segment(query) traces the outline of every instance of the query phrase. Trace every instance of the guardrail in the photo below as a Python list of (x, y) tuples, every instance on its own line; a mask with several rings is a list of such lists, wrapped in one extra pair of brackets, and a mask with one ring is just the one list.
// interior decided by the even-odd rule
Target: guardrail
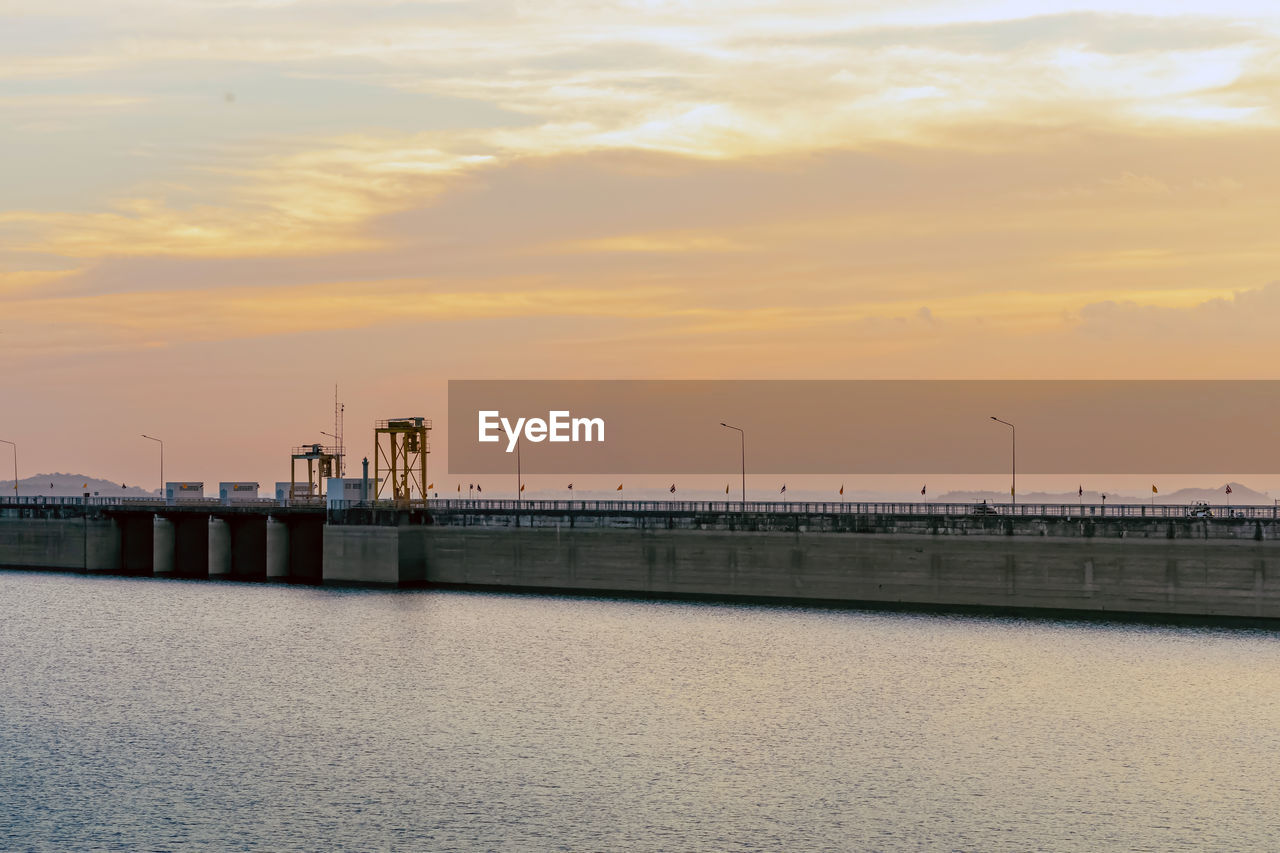
[[(441, 511), (513, 512), (728, 513), (851, 515), (967, 516), (1071, 518), (1183, 518), (1207, 517), (1280, 520), (1280, 505), (1246, 506), (1188, 504), (1045, 504), (1041, 503), (997, 504), (922, 502), (781, 502), (702, 501), (565, 500), (432, 499), (426, 508)], [(339, 509), (369, 506), (380, 508), (394, 507), (393, 503), (384, 501), (379, 503), (333, 502), (329, 507)]]
[(116, 507), (140, 509), (191, 508), (213, 508), (256, 507), (267, 508), (290, 507), (303, 507), (324, 508), (323, 498), (280, 500), (269, 498), (243, 499), (227, 502), (217, 498), (186, 499), (169, 501), (157, 498), (121, 497), (88, 497), (19, 496), (15, 497), (0, 497), (0, 507)]
[[(1271, 520), (1280, 519), (1280, 505), (1132, 504), (1068, 504), (1020, 503), (985, 504), (928, 502), (845, 502), (568, 500), (431, 499), (426, 505), (427, 510), (493, 512), (695, 513), (745, 513), (772, 514), (1034, 517), (1045, 518), (1127, 518), (1182, 519), (1202, 517)], [(0, 498), (0, 507), (113, 507), (143, 509), (259, 507), (265, 509), (284, 507), (304, 507), (342, 510), (360, 508), (387, 510), (398, 508), (394, 501), (360, 502), (313, 499), (279, 500), (264, 498), (226, 503), (214, 498), (166, 502), (159, 499), (116, 497), (56, 497), (24, 496)]]

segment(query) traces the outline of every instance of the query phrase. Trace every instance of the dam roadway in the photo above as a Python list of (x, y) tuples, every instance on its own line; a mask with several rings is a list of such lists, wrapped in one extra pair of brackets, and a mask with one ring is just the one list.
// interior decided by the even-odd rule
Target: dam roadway
[(439, 500), (409, 511), (389, 505), (256, 502), (244, 505), (53, 498), (0, 499), (0, 568), (288, 582), (385, 585), (802, 603), (806, 604), (1182, 620), (1280, 627), (1280, 514), (1275, 507), (1213, 507), (1213, 517), (1191, 517), (1191, 507), (1154, 505), (1001, 505), (981, 514), (972, 504)]

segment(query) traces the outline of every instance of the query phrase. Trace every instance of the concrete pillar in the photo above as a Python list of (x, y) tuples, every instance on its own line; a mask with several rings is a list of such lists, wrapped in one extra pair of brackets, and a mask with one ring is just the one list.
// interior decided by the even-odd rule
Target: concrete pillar
[(288, 524), (284, 521), (268, 516), (266, 530), (266, 575), (268, 579), (282, 579), (289, 577), (290, 553), (290, 537)]
[(84, 570), (89, 571), (117, 572), (121, 567), (122, 541), (121, 528), (114, 518), (104, 519), (85, 519), (85, 530), (84, 545), (85, 549)]
[(176, 532), (172, 521), (157, 514), (153, 520), (153, 571), (156, 575), (174, 572)]
[(230, 527), (226, 520), (210, 515), (208, 522), (208, 573), (210, 577), (227, 577), (231, 575), (232, 569), (231, 536)]

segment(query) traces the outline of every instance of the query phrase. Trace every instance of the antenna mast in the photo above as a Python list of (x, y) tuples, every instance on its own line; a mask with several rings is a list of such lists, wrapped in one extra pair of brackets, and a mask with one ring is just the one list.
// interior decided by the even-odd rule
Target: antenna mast
[(338, 386), (335, 382), (334, 412), (335, 422), (335, 430), (334, 434), (338, 447), (338, 477), (345, 477), (345, 450), (343, 436), (343, 425), (345, 406), (339, 402)]

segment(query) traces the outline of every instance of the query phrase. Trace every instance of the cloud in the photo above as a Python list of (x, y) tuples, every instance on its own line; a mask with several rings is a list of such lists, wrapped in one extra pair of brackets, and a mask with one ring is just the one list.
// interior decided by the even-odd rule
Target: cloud
[(1214, 49), (1269, 39), (1267, 31), (1259, 26), (1208, 16), (1161, 17), (1080, 11), (1000, 20), (966, 21), (931, 25), (867, 27), (807, 37), (807, 43), (865, 48), (905, 47), (934, 49), (958, 53), (1008, 54), (1012, 52), (1068, 46), (1104, 54), (1123, 54)]
[(1237, 291), (1228, 297), (1211, 298), (1188, 306), (1166, 306), (1140, 303), (1132, 300), (1109, 300), (1087, 304), (1079, 310), (1078, 332), (1083, 336), (1096, 339), (1153, 340), (1185, 351), (1188, 358), (1203, 357), (1218, 348), (1240, 349), (1260, 345), (1270, 346), (1280, 317), (1280, 280), (1257, 288)]
[(458, 162), (404, 138), (351, 139), (347, 147), (299, 154), (247, 176), (218, 208), (145, 201), (109, 214), (0, 215), (11, 248), (76, 255), (78, 270), (42, 284), (48, 297), (415, 280), (482, 292), (535, 281), (566, 289), (676, 293), (674, 304), (710, 310), (773, 311), (799, 299), (823, 317), (912, 316), (923, 303), (941, 316), (1043, 326), (1113, 293), (1179, 305), (1230, 292), (1221, 280), (1267, 280), (1276, 254), (1269, 232), (1258, 231), (1280, 182), (1272, 154), (1275, 137), (1257, 134), (1167, 140), (1061, 131), (991, 152), (903, 144), (743, 159), (711, 159), (632, 150)]

